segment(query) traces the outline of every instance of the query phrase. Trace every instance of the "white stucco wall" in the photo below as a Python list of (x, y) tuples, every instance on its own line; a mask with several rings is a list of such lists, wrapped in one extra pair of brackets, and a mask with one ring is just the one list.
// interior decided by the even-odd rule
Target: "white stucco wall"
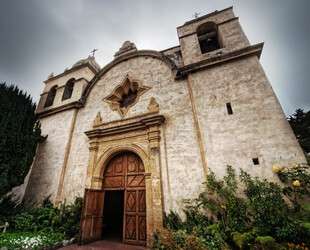
[[(120, 84), (127, 74), (132, 78), (140, 81), (142, 85), (152, 88), (141, 96), (137, 104), (130, 108), (125, 117), (128, 118), (147, 113), (149, 104), (151, 97), (154, 97), (159, 105), (160, 113), (167, 119), (161, 129), (161, 162), (164, 199), (164, 205), (166, 210), (173, 209), (180, 209), (182, 199), (192, 197), (198, 194), (201, 184), (204, 180), (204, 176), (196, 136), (191, 105), (188, 93), (187, 84), (186, 80), (175, 81), (171, 69), (167, 64), (160, 60), (151, 58), (139, 57), (119, 64), (106, 73), (96, 84), (92, 89), (88, 97), (84, 108), (79, 109), (72, 141), (71, 151), (69, 157), (64, 189), (62, 194), (62, 198), (66, 197), (68, 200), (72, 200), (76, 194), (82, 195), (84, 191), (85, 182), (88, 160), (88, 139), (84, 132), (92, 129), (93, 120), (96, 118), (97, 112), (101, 112), (102, 122), (107, 122), (121, 119), (120, 115), (116, 111), (112, 111), (107, 103), (101, 100), (105, 97), (109, 95), (118, 84)], [(168, 188), (168, 182), (167, 178), (169, 178), (170, 186), (170, 191)]]
[(38, 150), (31, 170), (29, 179), (24, 198), (27, 201), (39, 202), (51, 194), (50, 200), (54, 202), (56, 197), (60, 176), (64, 159), (66, 146), (67, 144), (70, 127), (73, 115), (73, 110), (69, 110), (40, 119), (42, 134), (43, 136), (48, 135), (47, 139), (39, 144)]
[[(279, 181), (275, 173), (273, 173), (272, 167), (276, 165), (285, 166), (290, 166), (294, 163), (300, 163), (305, 161), (304, 156), (290, 127), (285, 117), (281, 107), (256, 56), (251, 57), (229, 63), (203, 71), (191, 75), (191, 79), (203, 141), (208, 166), (221, 178), (225, 173), (226, 165), (231, 165), (237, 169), (242, 168), (254, 175), (269, 179), (275, 181)], [(231, 103), (233, 114), (229, 116), (227, 112), (226, 103)], [(252, 159), (259, 158), (260, 165), (254, 165)]]

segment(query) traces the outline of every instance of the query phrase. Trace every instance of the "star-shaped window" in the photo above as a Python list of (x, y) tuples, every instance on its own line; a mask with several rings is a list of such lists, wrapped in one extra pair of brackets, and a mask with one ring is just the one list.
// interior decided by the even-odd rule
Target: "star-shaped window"
[(123, 118), (126, 114), (129, 108), (136, 104), (138, 101), (140, 96), (150, 89), (150, 87), (144, 86), (138, 81), (132, 79), (127, 75), (122, 82), (122, 83), (115, 87), (115, 88), (112, 93), (103, 99), (103, 101), (107, 102), (112, 110), (117, 111), (118, 111), (121, 117)]
[(126, 107), (126, 108), (130, 105), (134, 103), (137, 97), (137, 89), (136, 91), (132, 91), (131, 88), (128, 93), (129, 94), (123, 94), (122, 96), (122, 100), (118, 101), (120, 102), (120, 107), (123, 108), (121, 107)]

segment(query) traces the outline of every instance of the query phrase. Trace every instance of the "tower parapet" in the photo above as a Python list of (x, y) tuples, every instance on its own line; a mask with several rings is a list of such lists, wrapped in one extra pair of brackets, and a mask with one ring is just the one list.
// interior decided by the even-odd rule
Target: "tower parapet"
[(42, 94), (37, 108), (36, 113), (42, 116), (48, 115), (60, 111), (72, 108), (77, 106), (78, 102), (81, 97), (84, 90), (89, 82), (93, 77), (100, 69), (100, 67), (93, 56), (89, 56), (88, 58), (80, 60), (73, 65), (70, 69), (67, 69), (62, 73), (55, 76), (52, 73), (45, 82), (45, 88)]

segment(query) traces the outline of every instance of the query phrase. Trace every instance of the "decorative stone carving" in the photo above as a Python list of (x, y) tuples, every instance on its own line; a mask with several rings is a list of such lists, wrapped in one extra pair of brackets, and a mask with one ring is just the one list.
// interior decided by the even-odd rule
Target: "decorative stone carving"
[(151, 113), (158, 113), (159, 111), (159, 105), (156, 101), (154, 97), (152, 97), (150, 103), (148, 107), (148, 112)]
[(102, 119), (100, 113), (101, 112), (98, 112), (96, 118), (95, 118), (93, 123), (93, 127), (101, 124), (102, 123)]
[(50, 79), (54, 77), (54, 73), (52, 72), (48, 77), (48, 79)]
[(122, 83), (115, 87), (115, 88), (112, 93), (103, 99), (103, 101), (107, 102), (112, 110), (117, 111), (118, 111), (121, 117), (124, 118), (129, 108), (136, 104), (138, 101), (140, 96), (150, 89), (150, 87), (144, 86), (137, 80), (135, 80), (131, 79), (127, 74), (126, 76), (122, 82)]
[[(153, 232), (162, 227), (163, 215), (163, 191), (161, 181), (161, 169), (160, 154), (161, 126), (165, 120), (163, 116), (156, 114), (145, 114), (143, 115), (111, 122), (103, 123), (89, 131), (85, 132), (90, 141), (88, 166), (86, 179), (87, 181), (85, 188), (92, 191), (99, 190), (107, 190), (112, 187), (105, 186), (105, 180), (109, 177), (104, 174), (108, 169), (110, 160), (115, 156), (125, 152), (131, 152), (137, 155), (141, 159), (145, 171), (140, 175), (145, 177), (145, 188), (146, 198), (145, 202), (146, 212), (145, 220), (147, 237), (147, 245), (152, 245), (153, 237), (152, 239)], [(95, 145), (98, 146), (97, 150), (93, 150)], [(138, 183), (138, 178), (134, 180)], [(118, 186), (121, 182), (115, 184)]]
[(134, 43), (132, 43), (129, 41), (125, 41), (121, 48), (120, 48), (118, 52), (115, 53), (114, 57), (120, 56), (120, 55), (128, 52), (132, 52), (137, 51), (137, 49)]
[(96, 72), (98, 72), (100, 70), (100, 66), (96, 61), (94, 56), (88, 56), (88, 58), (80, 60), (73, 65), (72, 68), (73, 68), (83, 65), (87, 64), (91, 65)]

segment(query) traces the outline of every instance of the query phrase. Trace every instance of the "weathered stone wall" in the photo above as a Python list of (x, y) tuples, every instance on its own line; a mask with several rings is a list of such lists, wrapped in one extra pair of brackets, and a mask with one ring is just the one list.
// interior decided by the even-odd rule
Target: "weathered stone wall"
[(164, 202), (165, 210), (173, 209), (180, 210), (181, 200), (195, 196), (199, 192), (199, 188), (204, 179), (193, 120), (192, 110), (187, 87), (187, 81), (183, 80), (175, 81), (171, 70), (168, 64), (160, 60), (151, 58), (139, 57), (119, 64), (106, 73), (96, 84), (92, 89), (88, 97), (84, 108), (79, 109), (73, 135), (71, 151), (69, 157), (62, 198), (67, 198), (70, 202), (76, 194), (83, 195), (89, 155), (88, 144), (88, 139), (84, 132), (92, 129), (93, 121), (99, 111), (101, 115), (103, 123), (121, 119), (120, 115), (116, 111), (112, 111), (107, 103), (101, 99), (109, 95), (118, 84), (120, 84), (127, 74), (132, 78), (140, 81), (142, 85), (152, 88), (140, 97), (138, 103), (131, 107), (127, 113), (124, 119), (148, 113), (149, 100), (154, 97), (159, 106), (160, 114), (166, 118), (165, 124), (161, 128), (161, 160), (157, 167), (162, 174)]
[[(238, 20), (234, 15), (232, 9), (228, 9), (220, 12), (216, 14), (204, 17), (206, 18), (199, 19), (195, 22), (189, 22), (178, 28), (178, 32), (181, 50), (183, 57), (184, 65), (188, 65), (199, 62), (208, 58), (216, 56), (220, 54), (227, 53), (241, 49), (251, 45), (250, 44), (241, 27)], [(206, 23), (208, 22), (213, 22), (217, 25), (218, 29), (218, 38), (221, 48), (212, 52), (203, 54), (201, 52), (199, 43), (197, 35), (197, 28), (202, 24)]]
[[(218, 66), (190, 75), (191, 82), (193, 86), (194, 97), (197, 109), (197, 114), (202, 133), (203, 142), (208, 166), (219, 176), (224, 176), (226, 165), (231, 165), (237, 169), (242, 168), (254, 175), (269, 179), (275, 181), (279, 180), (273, 172), (272, 167), (276, 165), (285, 166), (291, 166), (291, 164), (304, 162), (304, 156), (290, 127), (285, 117), (281, 107), (256, 56), (243, 59)], [(226, 103), (230, 103), (233, 111), (233, 115), (228, 115)], [(258, 157), (260, 165), (254, 165), (252, 159)]]
[(70, 127), (74, 111), (71, 110), (70, 110), (55, 114), (52, 116), (45, 117), (40, 119), (41, 125), (42, 135), (48, 135), (47, 139), (39, 144), (36, 158), (31, 170), (29, 179), (24, 198), (27, 201), (40, 202), (45, 198), (50, 195), (51, 201), (55, 202), (58, 186), (66, 149)]
[[(90, 81), (95, 74), (89, 67), (86, 66), (71, 72), (71, 70), (66, 75), (66, 72), (63, 73), (62, 76), (53, 78), (45, 84), (45, 87), (40, 99), (37, 109), (37, 113), (44, 111), (53, 109), (75, 101), (77, 101), (81, 98), (83, 90), (84, 90), (87, 84), (87, 81)], [(76, 82), (75, 82), (71, 98), (64, 101), (62, 101), (62, 98), (66, 83), (72, 78), (75, 78)], [(49, 107), (45, 108), (44, 107), (49, 90), (56, 85), (58, 86), (56, 94), (53, 105)]]

